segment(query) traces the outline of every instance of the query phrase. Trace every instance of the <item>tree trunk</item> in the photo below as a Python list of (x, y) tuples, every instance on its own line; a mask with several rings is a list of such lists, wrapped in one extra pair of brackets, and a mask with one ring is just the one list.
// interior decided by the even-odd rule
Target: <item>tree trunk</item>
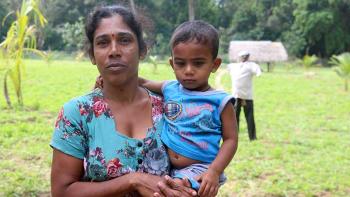
[(136, 11), (135, 4), (133, 0), (129, 0), (130, 6), (132, 10), (132, 11), (136, 16)]
[(193, 21), (195, 18), (195, 17), (194, 3), (195, 3), (194, 1), (196, 0), (188, 0), (188, 7), (189, 11), (188, 9), (189, 13), (189, 21)]

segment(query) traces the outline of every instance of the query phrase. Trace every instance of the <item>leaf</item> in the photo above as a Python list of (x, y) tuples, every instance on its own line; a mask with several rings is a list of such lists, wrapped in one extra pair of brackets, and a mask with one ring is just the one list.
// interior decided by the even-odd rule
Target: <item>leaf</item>
[(329, 63), (332, 65), (337, 66), (335, 69), (338, 75), (344, 78), (350, 78), (350, 53), (347, 52), (340, 55), (336, 56), (333, 55), (330, 60)]
[[(4, 57), (6, 60), (5, 75), (4, 88), (4, 92), (8, 92), (7, 81), (7, 77), (9, 76), (14, 86), (18, 101), (19, 105), (23, 105), (22, 90), (22, 77), (25, 71), (25, 67), (23, 57), (25, 51), (30, 51), (44, 57), (44, 53), (42, 53), (35, 49), (36, 47), (36, 37), (35, 32), (36, 30), (35, 25), (31, 25), (30, 23), (32, 16), (39, 17), (41, 26), (42, 25), (47, 22), (41, 13), (39, 9), (39, 0), (23, 0), (20, 10), (16, 10), (16, 20), (12, 22), (8, 31), (5, 39), (0, 45), (1, 49), (5, 52)], [(5, 93), (5, 98), (8, 99), (10, 98)], [(15, 13), (11, 11), (6, 17), (13, 13)], [(31, 14), (34, 12), (34, 15)]]
[(4, 75), (3, 90), (5, 99), (8, 106), (11, 107), (11, 102), (9, 96), (7, 81), (8, 73), (10, 71), (6, 71)]

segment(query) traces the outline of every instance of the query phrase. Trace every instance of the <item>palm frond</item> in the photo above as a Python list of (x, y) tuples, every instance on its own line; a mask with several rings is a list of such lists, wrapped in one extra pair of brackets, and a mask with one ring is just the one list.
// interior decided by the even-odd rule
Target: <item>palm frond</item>
[[(9, 76), (13, 84), (17, 97), (19, 105), (23, 105), (22, 90), (21, 84), (25, 69), (25, 65), (23, 60), (23, 56), (25, 51), (30, 51), (42, 56), (44, 55), (34, 48), (36, 48), (35, 25), (30, 25), (31, 17), (39, 18), (40, 25), (44, 25), (47, 21), (46, 20), (40, 11), (39, 6), (39, 0), (23, 0), (20, 10), (16, 10), (16, 20), (12, 22), (5, 39), (0, 45), (5, 54), (4, 56), (6, 60), (6, 72), (6, 76), (4, 82), (4, 92), (8, 92), (7, 79)], [(5, 98), (9, 99), (8, 95), (5, 94)], [(7, 15), (13, 14), (15, 12), (12, 12)]]
[(329, 63), (334, 66), (336, 66), (334, 69), (337, 74), (344, 79), (345, 85), (345, 87), (344, 85), (346, 92), (348, 89), (348, 81), (350, 78), (350, 53), (348, 52), (335, 56), (334, 54), (330, 59)]
[(2, 26), (4, 26), (6, 21), (9, 16), (15, 13), (14, 11), (11, 11), (3, 18), (2, 22)]

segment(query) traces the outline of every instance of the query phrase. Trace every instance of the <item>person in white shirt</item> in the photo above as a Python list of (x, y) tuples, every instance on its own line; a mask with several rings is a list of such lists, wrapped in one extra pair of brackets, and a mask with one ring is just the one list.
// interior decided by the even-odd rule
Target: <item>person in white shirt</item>
[(248, 61), (250, 56), (249, 52), (245, 51), (241, 51), (238, 55), (239, 55), (240, 63), (232, 63), (228, 64), (228, 68), (230, 73), (232, 84), (232, 93), (236, 100), (235, 106), (237, 123), (239, 129), (239, 119), (241, 107), (243, 107), (246, 120), (247, 121), (249, 138), (251, 140), (255, 140), (257, 139), (256, 135), (256, 131), (254, 118), (253, 101), (253, 93), (252, 80), (254, 76), (260, 76), (262, 72), (260, 66), (254, 62)]

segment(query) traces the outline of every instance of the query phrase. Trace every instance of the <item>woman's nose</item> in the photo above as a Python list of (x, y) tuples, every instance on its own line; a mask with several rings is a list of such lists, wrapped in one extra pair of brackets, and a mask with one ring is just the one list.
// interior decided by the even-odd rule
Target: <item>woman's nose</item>
[(121, 54), (120, 46), (118, 46), (118, 43), (114, 41), (114, 42), (111, 43), (111, 47), (110, 54), (112, 56), (120, 56)]

